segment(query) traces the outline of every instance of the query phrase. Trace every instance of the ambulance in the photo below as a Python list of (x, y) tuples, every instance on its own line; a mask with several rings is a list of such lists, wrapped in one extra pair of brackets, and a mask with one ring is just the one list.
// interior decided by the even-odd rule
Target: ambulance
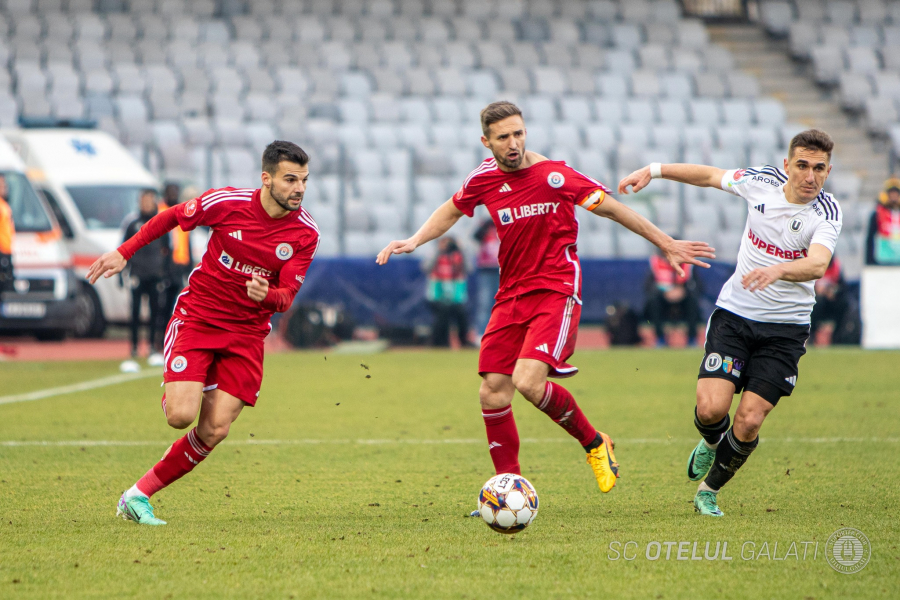
[(83, 280), (90, 265), (104, 253), (121, 246), (126, 219), (137, 213), (140, 193), (145, 188), (159, 189), (158, 181), (133, 155), (112, 136), (99, 130), (59, 128), (39, 129), (24, 128), (2, 132), (25, 164), (28, 177), (46, 200), (59, 224), (66, 245), (71, 255), (78, 281), (78, 301), (82, 315), (89, 315), (76, 334), (91, 337), (101, 337), (107, 323), (127, 323), (130, 319), (130, 292), (123, 274), (107, 279), (102, 277), (93, 287)]
[(16, 232), (12, 249), (14, 276), (13, 284), (2, 295), (0, 306), (0, 332), (30, 333), (42, 340), (57, 340), (63, 338), (76, 327), (80, 319), (84, 323), (84, 314), (79, 314), (78, 293), (79, 288), (61, 228), (26, 177), (24, 163), (6, 140), (0, 138), (0, 189), (11, 209)]

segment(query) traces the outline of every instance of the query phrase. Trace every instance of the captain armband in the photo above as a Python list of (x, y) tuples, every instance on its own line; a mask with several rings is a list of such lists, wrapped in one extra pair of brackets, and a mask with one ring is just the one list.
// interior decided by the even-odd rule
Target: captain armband
[(606, 193), (602, 190), (597, 189), (578, 203), (578, 205), (591, 212), (602, 204), (606, 197)]

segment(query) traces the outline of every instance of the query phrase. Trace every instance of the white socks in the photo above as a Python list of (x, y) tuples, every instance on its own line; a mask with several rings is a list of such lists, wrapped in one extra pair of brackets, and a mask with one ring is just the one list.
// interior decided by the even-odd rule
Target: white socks
[(704, 491), (710, 492), (716, 494), (720, 491), (719, 490), (711, 488), (704, 480), (703, 482), (701, 482), (698, 488), (698, 492), (703, 491)]
[[(704, 439), (703, 441), (707, 448), (714, 450), (718, 448), (719, 442), (715, 443), (716, 444), (711, 444)], [(721, 442), (721, 437), (720, 440)]]
[(137, 484), (135, 484), (125, 492), (125, 498), (131, 498), (139, 496), (147, 497), (147, 495), (140, 490), (137, 486)]

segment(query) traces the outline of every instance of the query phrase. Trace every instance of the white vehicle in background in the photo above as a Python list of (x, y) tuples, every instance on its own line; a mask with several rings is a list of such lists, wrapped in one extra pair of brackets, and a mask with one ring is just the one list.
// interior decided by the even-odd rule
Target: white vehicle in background
[(6, 200), (10, 206), (16, 231), (13, 246), (14, 279), (12, 289), (3, 292), (0, 307), (0, 329), (4, 332), (27, 332), (42, 340), (61, 339), (74, 328), (80, 317), (77, 296), (78, 285), (69, 253), (59, 226), (26, 177), (24, 163), (7, 142), (0, 137), (0, 175), (5, 181), (7, 192)]
[(83, 278), (90, 266), (101, 254), (116, 248), (122, 243), (123, 225), (126, 218), (137, 211), (139, 193), (146, 188), (159, 189), (158, 181), (133, 155), (112, 136), (99, 130), (54, 128), (6, 130), (2, 132), (24, 162), (28, 176), (45, 198), (59, 224), (71, 256), (78, 279), (78, 300), (81, 318), (75, 328), (75, 335), (83, 337), (101, 337), (108, 322), (127, 323), (130, 318), (130, 292), (122, 276), (99, 280), (96, 286), (87, 285)]

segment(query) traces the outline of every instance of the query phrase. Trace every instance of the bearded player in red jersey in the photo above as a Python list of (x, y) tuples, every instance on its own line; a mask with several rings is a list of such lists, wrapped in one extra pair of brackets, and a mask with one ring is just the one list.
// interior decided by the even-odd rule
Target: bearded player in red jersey
[(210, 226), (212, 233), (201, 264), (192, 272), (185, 289), (179, 296), (164, 339), (164, 393), (161, 405), (171, 428), (186, 429), (200, 414), (197, 426), (171, 446), (162, 459), (120, 498), (116, 514), (141, 524), (164, 525), (154, 514), (148, 498), (192, 470), (227, 436), (230, 427), (245, 406), (256, 406), (263, 372), (263, 347), (273, 313), (287, 311), (302, 284), (319, 242), (319, 231), (312, 217), (301, 205), (308, 178), (308, 154), (291, 142), (275, 141), (264, 150), (262, 161), (261, 189), (225, 188), (206, 192), (202, 196), (159, 213), (116, 250), (103, 255), (92, 266), (87, 276), (91, 283), (120, 272), (138, 249), (178, 226), (187, 232), (198, 226)]
[(518, 434), (510, 405), (516, 390), (582, 444), (602, 492), (609, 492), (617, 482), (618, 468), (610, 436), (593, 428), (568, 390), (546, 379), (574, 376), (578, 369), (566, 362), (573, 353), (581, 310), (581, 272), (576, 250), (578, 224), (574, 213), (576, 205), (617, 222), (661, 248), (667, 260), (680, 275), (684, 263), (707, 267), (698, 257), (714, 258), (713, 249), (703, 242), (675, 241), (633, 210), (612, 199), (608, 188), (559, 161), (552, 161), (525, 148), (526, 130), (521, 111), (509, 102), (494, 102), (481, 111), (482, 143), (494, 154), (470, 174), (458, 192), (438, 209), (410, 239), (392, 242), (377, 256), (377, 264), (385, 264), (392, 254), (410, 253), (423, 244), (444, 234), (464, 215), (471, 217), (477, 205), (486, 205), (500, 236), (500, 286), (486, 332), (482, 338), (478, 369), (482, 379), (480, 399), (492, 461), (497, 473), (520, 473)]

